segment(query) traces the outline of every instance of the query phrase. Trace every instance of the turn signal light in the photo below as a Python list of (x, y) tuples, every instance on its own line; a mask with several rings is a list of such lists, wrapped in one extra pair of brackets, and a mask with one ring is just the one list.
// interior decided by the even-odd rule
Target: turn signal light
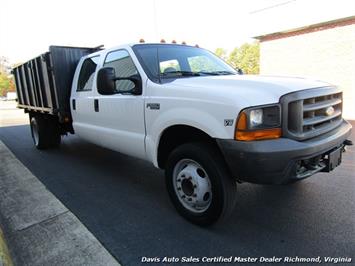
[(239, 130), (247, 130), (247, 118), (246, 113), (242, 112), (239, 117), (237, 122), (237, 126), (236, 129)]
[(280, 138), (281, 136), (281, 129), (279, 128), (276, 128), (272, 129), (268, 129), (249, 131), (241, 131), (237, 130), (235, 135), (235, 139), (237, 140), (244, 141), (263, 140), (268, 139), (273, 139)]
[(236, 126), (235, 137), (236, 140), (245, 141), (262, 140), (269, 139), (273, 139), (280, 138), (282, 134), (281, 128), (259, 129), (252, 130), (248, 130), (247, 117), (246, 113), (242, 112), (239, 116)]

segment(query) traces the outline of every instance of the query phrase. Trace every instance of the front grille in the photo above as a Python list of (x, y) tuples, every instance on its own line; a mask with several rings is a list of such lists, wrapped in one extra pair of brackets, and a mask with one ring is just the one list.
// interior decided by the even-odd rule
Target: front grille
[(339, 126), (342, 121), (342, 93), (339, 89), (332, 87), (327, 87), (325, 88), (319, 88), (300, 91), (286, 95), (281, 98), (281, 102), (283, 109), (283, 134), (287, 137), (298, 140), (304, 140), (326, 133)]

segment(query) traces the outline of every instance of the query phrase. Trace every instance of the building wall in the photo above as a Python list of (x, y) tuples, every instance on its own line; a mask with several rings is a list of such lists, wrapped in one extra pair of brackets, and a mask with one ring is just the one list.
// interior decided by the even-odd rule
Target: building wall
[(267, 75), (278, 75), (307, 77), (326, 81), (336, 85), (343, 89), (344, 93), (344, 112), (343, 117), (355, 120), (355, 24), (344, 26), (313, 32), (283, 38), (266, 41), (262, 41), (260, 47), (260, 73)]

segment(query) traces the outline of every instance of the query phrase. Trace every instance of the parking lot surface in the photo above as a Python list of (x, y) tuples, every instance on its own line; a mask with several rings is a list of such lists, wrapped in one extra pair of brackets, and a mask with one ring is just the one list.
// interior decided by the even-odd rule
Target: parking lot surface
[[(287, 186), (270, 186), (254, 185), (245, 183), (238, 186), (237, 206), (232, 217), (222, 224), (208, 228), (201, 228), (189, 223), (179, 216), (170, 202), (165, 188), (163, 171), (155, 169), (150, 163), (140, 160), (93, 145), (74, 136), (64, 137), (61, 148), (57, 150), (39, 151), (34, 148), (28, 125), (18, 125), (20, 120), (16, 120), (16, 126), (8, 122), (0, 128), (0, 138), (24, 165), (68, 208), (76, 215), (122, 265), (135, 265), (140, 263), (143, 257), (149, 258), (171, 256), (180, 257), (212, 257), (216, 256), (251, 257), (318, 257), (352, 257), (355, 253), (355, 152), (354, 146), (344, 154), (342, 165), (329, 174), (318, 174), (301, 182)], [(0, 116), (4, 116), (4, 110), (0, 110)], [(355, 141), (354, 132), (350, 138)], [(28, 118), (23, 118), (25, 124)]]

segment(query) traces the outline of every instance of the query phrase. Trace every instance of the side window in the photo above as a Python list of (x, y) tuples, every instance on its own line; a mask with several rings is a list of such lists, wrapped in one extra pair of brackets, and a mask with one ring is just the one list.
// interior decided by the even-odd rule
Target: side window
[[(115, 69), (116, 78), (117, 77), (128, 77), (133, 76), (138, 74), (138, 72), (129, 54), (126, 50), (119, 50), (112, 52), (108, 53), (105, 60), (104, 67), (111, 67)], [(117, 80), (116, 83), (116, 90), (119, 92), (123, 92), (132, 90), (135, 86), (135, 85), (132, 81), (128, 80)]]
[(78, 82), (77, 91), (88, 91), (92, 90), (93, 82), (93, 80), (97, 65), (99, 58), (99, 56), (95, 56), (90, 58), (85, 59), (82, 65), (79, 76)]

